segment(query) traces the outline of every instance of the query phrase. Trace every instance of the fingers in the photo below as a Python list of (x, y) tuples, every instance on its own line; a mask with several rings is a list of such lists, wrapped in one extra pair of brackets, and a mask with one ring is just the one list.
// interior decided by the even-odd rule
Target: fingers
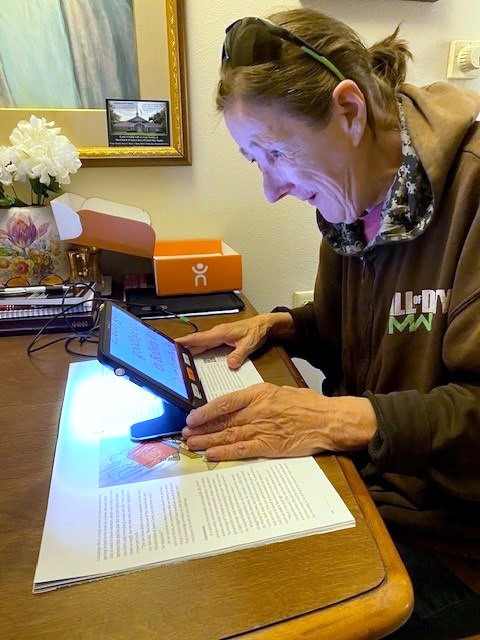
[(235, 443), (238, 441), (252, 439), (247, 435), (252, 435), (247, 427), (243, 428), (233, 427), (229, 427), (216, 432), (211, 432), (200, 435), (193, 435), (187, 439), (187, 444), (190, 450), (206, 450), (212, 447), (220, 445), (227, 445)]
[(240, 367), (250, 353), (256, 349), (263, 343), (265, 339), (264, 332), (258, 331), (258, 322), (252, 319), (228, 323), (224, 323), (216, 326), (209, 330), (187, 335), (176, 339), (177, 342), (190, 350), (193, 355), (198, 355), (208, 349), (214, 348), (225, 344), (235, 348), (227, 358), (227, 362), (230, 367), (234, 369)]
[(192, 436), (187, 439), (187, 445), (190, 450), (197, 451), (205, 451), (205, 458), (212, 461), (245, 459), (268, 455), (267, 447), (259, 440), (255, 439), (255, 431), (250, 427), (246, 426), (244, 427), (230, 427), (218, 432)]
[(248, 424), (249, 421), (246, 415), (242, 415), (246, 412), (243, 411), (219, 416), (217, 418), (195, 427), (189, 426), (184, 427), (182, 431), (182, 437), (186, 439), (192, 436), (204, 435), (219, 432), (231, 427), (236, 427)]
[(259, 387), (265, 383), (260, 383), (239, 391), (232, 392), (214, 399), (202, 406), (190, 412), (186, 420), (187, 428), (190, 427), (194, 428), (221, 418), (225, 421), (227, 415), (241, 410), (248, 406), (253, 399), (258, 393)]
[(238, 369), (244, 362), (249, 354), (247, 350), (238, 347), (228, 355), (227, 358), (227, 362), (228, 366), (232, 369)]
[(197, 355), (208, 349), (216, 347), (225, 344), (223, 332), (219, 332), (219, 327), (215, 327), (209, 330), (191, 334), (178, 338), (175, 341), (190, 350), (193, 355)]
[(256, 440), (238, 442), (231, 445), (221, 446), (217, 446), (210, 448), (205, 452), (205, 456), (208, 461), (223, 461), (238, 460), (252, 458), (263, 457), (264, 455), (261, 450), (261, 446)]

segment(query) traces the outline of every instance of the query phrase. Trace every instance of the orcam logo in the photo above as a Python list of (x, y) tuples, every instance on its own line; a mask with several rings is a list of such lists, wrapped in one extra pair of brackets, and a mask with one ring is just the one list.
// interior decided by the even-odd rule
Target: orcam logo
[(444, 314), (447, 313), (451, 294), (451, 290), (439, 289), (435, 290), (429, 289), (424, 289), (418, 294), (414, 294), (413, 291), (400, 292), (396, 292), (392, 299), (388, 324), (388, 333), (402, 332), (408, 328), (408, 332), (415, 332), (419, 327), (423, 326), (427, 331), (431, 332), (434, 317), (437, 313), (438, 309), (438, 304), (440, 301), (440, 313)]
[(195, 287), (202, 285), (207, 287), (207, 278), (206, 273), (208, 269), (208, 265), (204, 265), (204, 264), (199, 262), (194, 266), (192, 268), (193, 273), (195, 274), (194, 283)]

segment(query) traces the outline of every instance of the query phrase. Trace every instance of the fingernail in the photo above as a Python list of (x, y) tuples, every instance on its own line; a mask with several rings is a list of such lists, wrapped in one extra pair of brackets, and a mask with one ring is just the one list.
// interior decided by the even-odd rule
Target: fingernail
[(194, 438), (189, 438), (188, 443), (188, 448), (190, 451), (194, 451), (198, 449), (198, 447), (196, 447), (196, 442)]
[(188, 426), (194, 426), (196, 421), (195, 418), (196, 417), (193, 411), (191, 413), (187, 415), (186, 422)]

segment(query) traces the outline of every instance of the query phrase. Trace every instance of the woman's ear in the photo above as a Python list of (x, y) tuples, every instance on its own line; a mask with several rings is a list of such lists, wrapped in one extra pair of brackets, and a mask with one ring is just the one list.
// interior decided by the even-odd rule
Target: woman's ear
[(364, 96), (357, 84), (351, 80), (347, 79), (340, 82), (335, 88), (332, 95), (333, 110), (338, 120), (339, 125), (350, 138), (354, 146), (358, 146), (362, 138), (367, 122), (367, 104)]

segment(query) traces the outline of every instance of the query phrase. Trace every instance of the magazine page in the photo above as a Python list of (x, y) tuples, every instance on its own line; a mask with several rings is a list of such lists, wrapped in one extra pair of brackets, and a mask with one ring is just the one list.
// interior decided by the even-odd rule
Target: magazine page
[(209, 401), (217, 397), (226, 393), (242, 389), (257, 383), (263, 382), (263, 380), (250, 359), (247, 359), (237, 370), (231, 370), (227, 364), (227, 355), (233, 350), (227, 346), (208, 350), (208, 351), (194, 358), (196, 367), (207, 397)]
[[(354, 525), (352, 516), (313, 458), (305, 458), (215, 463), (207, 462), (200, 452), (189, 452), (181, 439), (171, 437), (140, 443), (130, 441), (129, 430), (131, 423), (158, 416), (163, 410), (161, 399), (107, 369), (95, 360), (70, 365), (61, 416), (46, 518), (33, 590), (37, 592), (159, 564), (208, 555)], [(211, 370), (226, 367), (222, 353), (209, 356)], [(251, 361), (242, 375), (259, 381)], [(231, 385), (238, 384), (239, 374), (235, 373)]]

